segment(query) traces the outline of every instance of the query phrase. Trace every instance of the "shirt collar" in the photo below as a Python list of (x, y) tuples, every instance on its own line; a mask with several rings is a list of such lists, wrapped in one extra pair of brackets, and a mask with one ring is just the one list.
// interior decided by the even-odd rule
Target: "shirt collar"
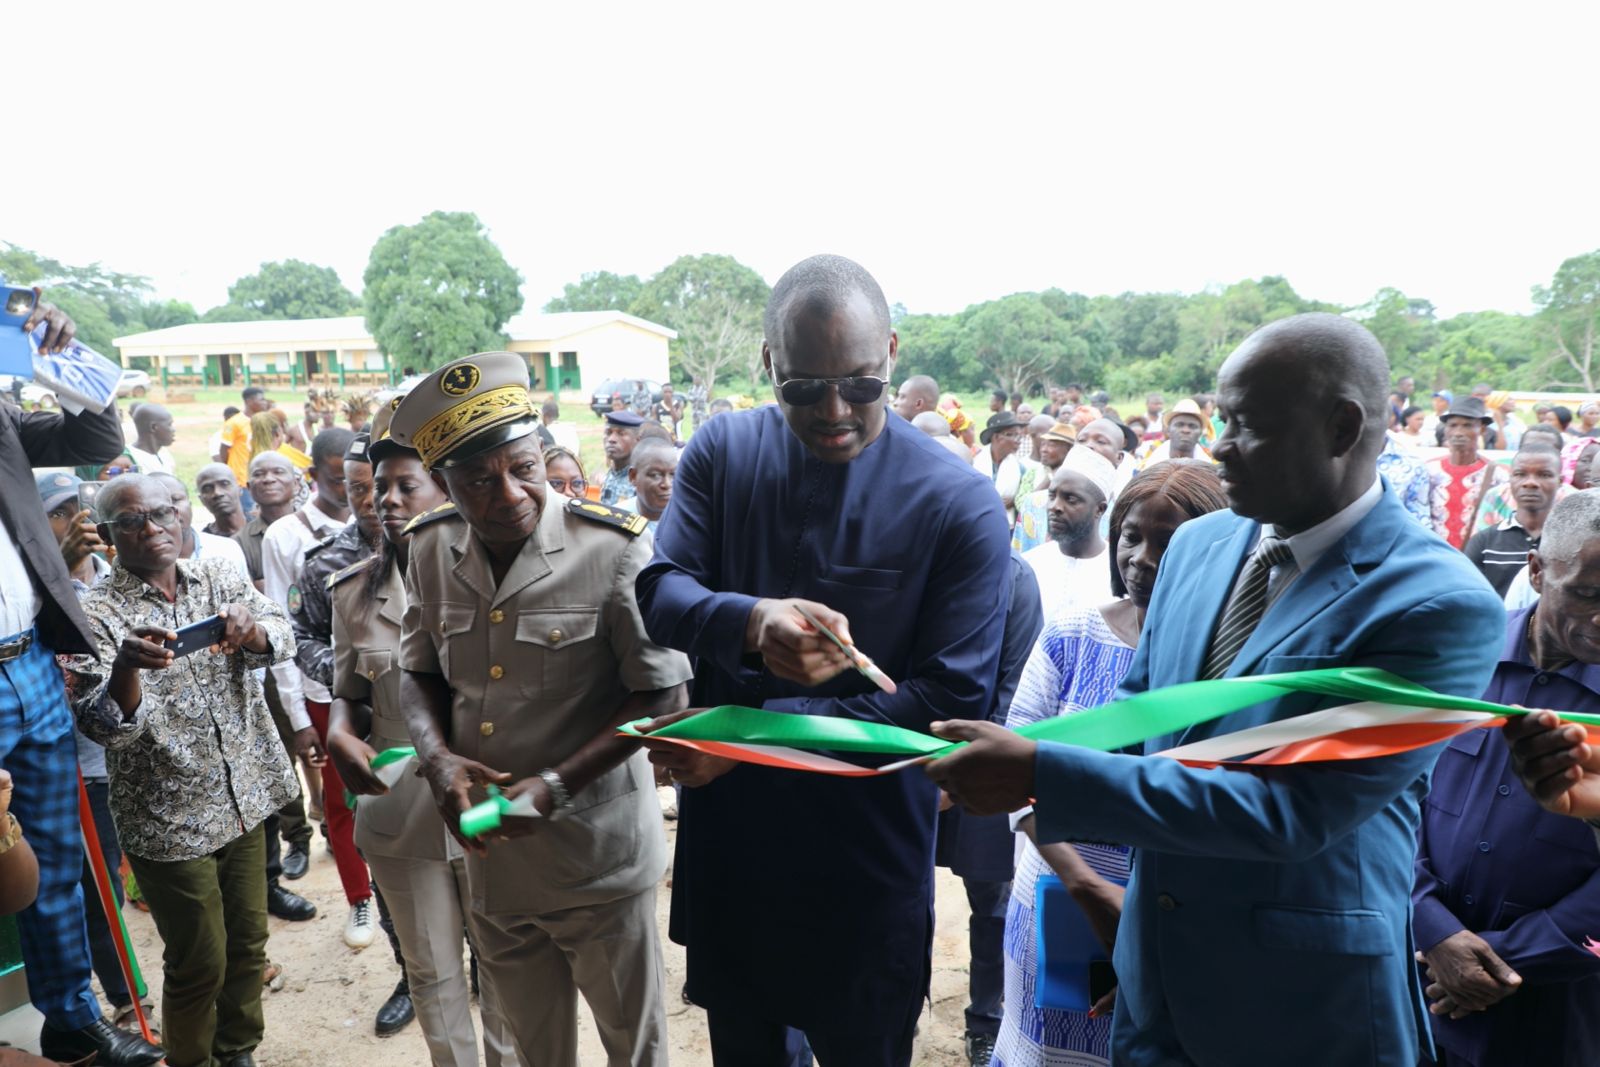
[(1382, 496), (1382, 483), (1375, 473), (1372, 484), (1360, 497), (1332, 516), (1312, 527), (1286, 538), (1299, 573), (1305, 574), (1325, 552), (1336, 544), (1368, 514), (1375, 508)]
[(1546, 674), (1553, 674), (1570, 680), (1584, 687), (1593, 693), (1600, 694), (1600, 665), (1573, 661), (1555, 670), (1543, 671), (1533, 661), (1531, 644), (1529, 640), (1530, 620), (1537, 609), (1536, 605), (1509, 614), (1506, 638), (1500, 658), (1501, 666), (1511, 665)]
[[(108, 581), (112, 587), (129, 594), (150, 597), (166, 603), (164, 595), (140, 578), (128, 571), (119, 559), (112, 562)], [(180, 600), (190, 579), (190, 573), (195, 565), (192, 559), (180, 559), (175, 561), (178, 580), (177, 587)]]

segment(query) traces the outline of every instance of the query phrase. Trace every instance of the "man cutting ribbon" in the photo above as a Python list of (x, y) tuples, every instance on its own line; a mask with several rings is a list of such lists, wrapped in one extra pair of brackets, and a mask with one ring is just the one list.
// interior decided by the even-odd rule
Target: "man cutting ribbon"
[[(1422, 990), (1413, 966), (1409, 916), (1415, 829), (1438, 745), (1375, 759), (1288, 768), (1217, 769), (1030, 741), (984, 723), (945, 723), (934, 731), (973, 745), (929, 766), (929, 773), (957, 802), (977, 812), (1013, 810), (1033, 798), (1040, 840), (1113, 840), (1137, 849), (1113, 957), (1120, 984), (1113, 1033), (1113, 1058), (1119, 1065), (1353, 1063), (1413, 1067), (1429, 1047)], [(1231, 418), (1214, 451), (1232, 509), (1186, 523), (1174, 536), (1161, 569), (1141, 642), (1122, 692), (1135, 693), (1190, 681), (1342, 666), (1375, 666), (1445, 693), (1475, 696), (1485, 691), (1504, 614), (1492, 591), (1465, 559), (1416, 524), (1374, 472), (1384, 438), (1389, 364), (1374, 336), (1339, 315), (1313, 314), (1282, 320), (1256, 332), (1228, 358), (1219, 375), (1219, 401)], [(1309, 693), (1279, 698), (1145, 744), (1148, 753), (1302, 714), (1325, 702)]]

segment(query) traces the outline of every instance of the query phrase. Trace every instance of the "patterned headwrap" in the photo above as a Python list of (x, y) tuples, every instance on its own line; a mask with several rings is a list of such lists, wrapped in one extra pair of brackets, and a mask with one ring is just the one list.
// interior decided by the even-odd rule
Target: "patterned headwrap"
[(1561, 476), (1564, 483), (1570, 485), (1573, 481), (1580, 457), (1585, 449), (1591, 445), (1600, 445), (1600, 439), (1592, 438), (1581, 438), (1563, 447), (1561, 454)]
[(972, 428), (974, 423), (970, 416), (966, 414), (962, 408), (960, 400), (953, 393), (947, 393), (940, 397), (937, 407), (938, 412), (946, 419), (952, 434), (958, 435)]

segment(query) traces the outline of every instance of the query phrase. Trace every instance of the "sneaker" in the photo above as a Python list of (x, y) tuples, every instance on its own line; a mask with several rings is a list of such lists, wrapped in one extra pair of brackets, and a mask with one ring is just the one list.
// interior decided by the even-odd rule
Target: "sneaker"
[(343, 936), (345, 943), (354, 949), (361, 950), (373, 943), (375, 932), (372, 902), (369, 898), (357, 902), (351, 906)]
[(978, 1033), (967, 1031), (964, 1036), (965, 1040), (965, 1049), (968, 1061), (971, 1067), (989, 1067), (994, 1052), (996, 1041), (995, 1035)]

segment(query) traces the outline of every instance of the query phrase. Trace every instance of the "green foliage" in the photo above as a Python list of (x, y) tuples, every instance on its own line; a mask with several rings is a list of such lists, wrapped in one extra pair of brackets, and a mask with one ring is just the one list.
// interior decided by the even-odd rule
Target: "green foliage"
[(1600, 250), (1567, 259), (1562, 263), (1549, 287), (1538, 286), (1533, 289), (1534, 300), (1539, 310), (1538, 317), (1547, 346), (1545, 358), (1536, 364), (1535, 373), (1549, 377), (1549, 386), (1596, 391), (1597, 369), (1594, 364), (1600, 332)]
[(680, 335), (672, 344), (672, 355), (678, 370), (711, 391), (724, 371), (746, 371), (755, 383), (760, 365), (761, 317), (771, 289), (759, 273), (728, 255), (706, 254), (680, 257), (646, 282), (630, 310), (636, 316), (671, 327)]
[[(258, 272), (238, 279), (229, 289), (229, 305), (255, 312), (259, 319), (296, 319), (334, 317), (349, 314), (359, 306), (356, 297), (346, 289), (332, 267), (321, 267), (294, 259), (262, 263)], [(241, 321), (234, 319), (213, 319), (209, 321)]]
[(474, 214), (434, 212), (414, 225), (392, 227), (374, 244), (364, 276), (363, 304), (366, 310), (366, 325), (381, 348), (396, 364), (433, 368), (458, 357), (504, 346), (503, 326), (522, 306), (521, 275), (509, 266)]
[(548, 300), (543, 309), (546, 313), (615, 310), (629, 311), (640, 298), (644, 284), (636, 274), (620, 275), (607, 271), (584, 273), (578, 282), (565, 284), (562, 295)]

